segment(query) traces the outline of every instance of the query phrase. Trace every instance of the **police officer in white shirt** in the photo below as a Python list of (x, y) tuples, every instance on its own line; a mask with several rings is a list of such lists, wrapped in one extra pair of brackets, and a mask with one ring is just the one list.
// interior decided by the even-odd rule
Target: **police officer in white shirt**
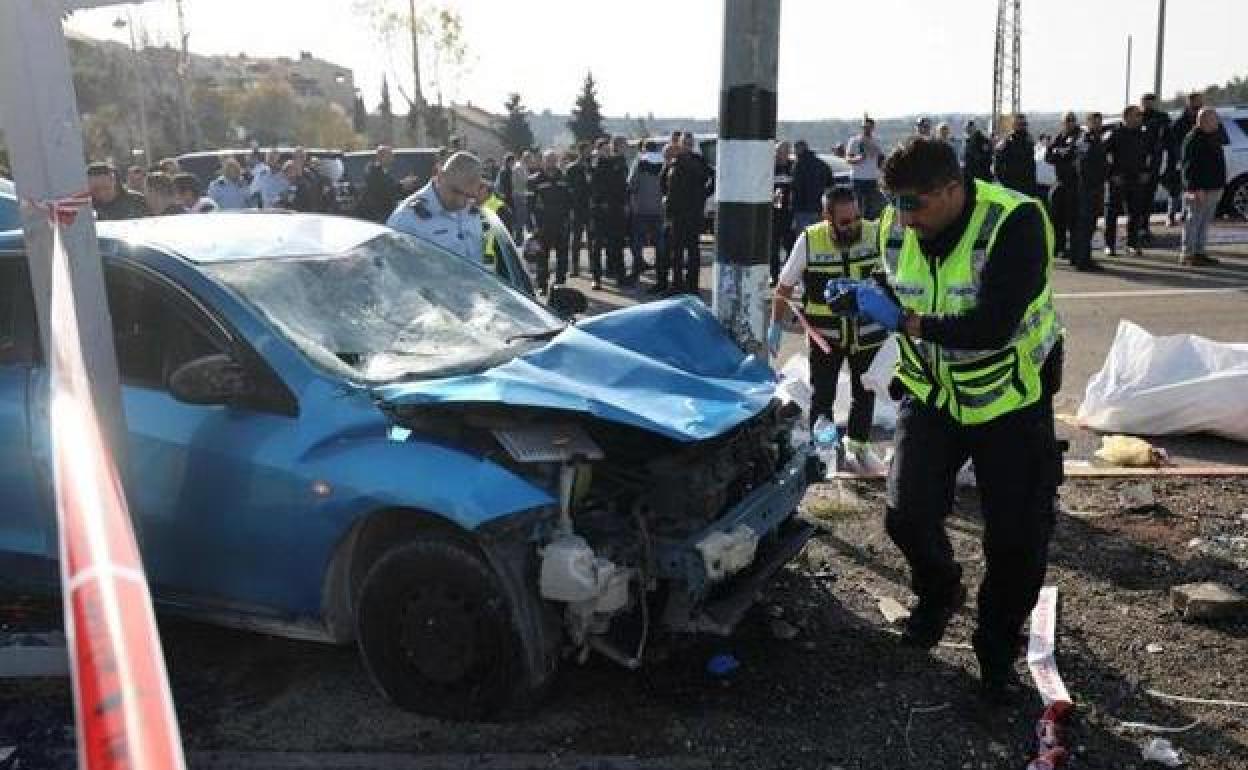
[(482, 221), (475, 197), (481, 188), (482, 163), (476, 156), (463, 150), (452, 154), (432, 180), (421, 189), (399, 203), (387, 221), (389, 226), (440, 246), (466, 259), (481, 263), (483, 251), (483, 236)]

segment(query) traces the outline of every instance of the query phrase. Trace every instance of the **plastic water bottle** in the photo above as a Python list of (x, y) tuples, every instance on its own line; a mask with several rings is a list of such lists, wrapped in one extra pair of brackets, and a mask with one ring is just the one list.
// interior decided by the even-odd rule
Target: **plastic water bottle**
[(812, 435), (817, 456), (823, 462), (827, 474), (835, 473), (839, 466), (838, 460), (839, 432), (834, 421), (825, 416), (820, 416), (816, 421), (812, 430)]

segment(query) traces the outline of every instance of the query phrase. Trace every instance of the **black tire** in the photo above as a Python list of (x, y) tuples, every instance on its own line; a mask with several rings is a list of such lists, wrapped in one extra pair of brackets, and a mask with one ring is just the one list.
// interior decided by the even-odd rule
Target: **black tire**
[(357, 639), (366, 668), (377, 687), (401, 709), (439, 717), (474, 720), (496, 716), (512, 705), (532, 701), (523, 640), (513, 623), (511, 610), (496, 574), (479, 553), (468, 544), (448, 536), (432, 534), (389, 550), (370, 568), (362, 584), (356, 617)]
[(1241, 177), (1234, 181), (1227, 189), (1220, 207), (1225, 214), (1236, 221), (1243, 221), (1248, 220), (1248, 176), (1241, 175)]

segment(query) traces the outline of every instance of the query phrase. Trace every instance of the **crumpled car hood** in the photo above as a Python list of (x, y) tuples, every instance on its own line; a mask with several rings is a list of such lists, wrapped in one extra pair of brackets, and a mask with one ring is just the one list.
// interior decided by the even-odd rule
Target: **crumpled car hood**
[(384, 405), (397, 406), (493, 403), (571, 411), (648, 430), (681, 441), (696, 441), (714, 437), (761, 413), (774, 396), (777, 378), (765, 360), (742, 352), (703, 303), (690, 297), (639, 305), (587, 319), (567, 329), (541, 347), (481, 373), (439, 379), (394, 383), (373, 389)]

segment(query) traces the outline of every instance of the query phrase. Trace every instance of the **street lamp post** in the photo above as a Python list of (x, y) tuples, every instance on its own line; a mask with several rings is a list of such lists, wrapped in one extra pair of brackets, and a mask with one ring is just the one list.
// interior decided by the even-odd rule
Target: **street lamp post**
[(143, 158), (143, 167), (148, 168), (151, 164), (149, 138), (143, 82), (141, 76), (140, 60), (131, 12), (127, 10), (126, 19), (119, 17), (112, 23), (115, 29), (128, 28), (131, 50), (131, 61), (138, 106), (141, 145)]

